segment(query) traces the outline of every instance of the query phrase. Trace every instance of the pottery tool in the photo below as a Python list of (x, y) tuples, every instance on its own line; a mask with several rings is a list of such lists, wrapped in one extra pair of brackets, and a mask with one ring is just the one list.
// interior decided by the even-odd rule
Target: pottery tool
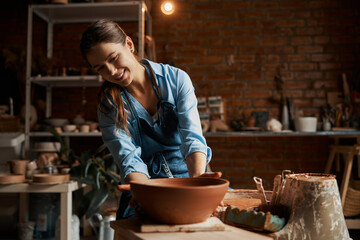
[(261, 201), (262, 204), (266, 205), (267, 203), (267, 202), (264, 189), (262, 183), (262, 179), (257, 177), (253, 177), (254, 180), (256, 184), (257, 188)]
[(276, 206), (272, 206), (268, 204), (262, 182), (262, 179), (257, 177), (253, 177), (256, 184), (259, 197), (261, 200), (261, 205), (258, 206), (251, 209), (241, 209), (231, 206), (229, 206), (225, 211), (224, 218), (224, 222), (227, 224), (250, 229), (250, 230), (274, 232), (278, 231), (284, 227), (286, 222), (285, 218), (279, 217), (278, 212), (282, 212), (280, 208)]

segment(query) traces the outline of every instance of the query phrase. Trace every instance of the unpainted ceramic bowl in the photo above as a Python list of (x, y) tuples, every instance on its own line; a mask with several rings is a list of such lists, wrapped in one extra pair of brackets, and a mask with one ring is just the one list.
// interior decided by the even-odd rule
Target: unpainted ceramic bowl
[(25, 175), (23, 174), (0, 174), (0, 184), (6, 184), (21, 183), (25, 181)]
[(34, 174), (33, 177), (33, 182), (36, 183), (50, 183), (50, 184), (67, 182), (70, 181), (70, 175), (68, 174)]
[(68, 124), (64, 126), (63, 125), (63, 130), (66, 132), (72, 132), (76, 130), (77, 128), (78, 127), (74, 124)]
[(61, 127), (68, 123), (68, 119), (64, 118), (48, 118), (50, 119), (46, 119), (45, 121), (55, 127)]
[(148, 217), (152, 220), (167, 224), (189, 224), (203, 222), (208, 219), (223, 199), (229, 186), (229, 181), (224, 179), (206, 178), (164, 178), (160, 179), (151, 179), (143, 181), (134, 181), (130, 183), (131, 191), (135, 200)]

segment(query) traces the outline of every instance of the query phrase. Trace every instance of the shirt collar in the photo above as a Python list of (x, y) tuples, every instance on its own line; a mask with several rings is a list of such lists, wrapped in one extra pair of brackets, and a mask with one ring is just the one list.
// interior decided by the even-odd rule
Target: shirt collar
[(151, 61), (147, 59), (142, 59), (141, 62), (149, 64), (152, 69), (152, 71), (153, 71), (155, 75), (164, 77), (165, 75), (164, 70), (163, 72), (162, 64), (159, 64)]

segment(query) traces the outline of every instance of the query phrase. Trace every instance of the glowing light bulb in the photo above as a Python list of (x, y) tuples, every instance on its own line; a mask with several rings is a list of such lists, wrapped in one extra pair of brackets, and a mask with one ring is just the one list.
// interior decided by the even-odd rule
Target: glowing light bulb
[(161, 10), (164, 14), (168, 15), (172, 15), (170, 14), (174, 13), (175, 9), (173, 4), (169, 1), (164, 1), (161, 5)]

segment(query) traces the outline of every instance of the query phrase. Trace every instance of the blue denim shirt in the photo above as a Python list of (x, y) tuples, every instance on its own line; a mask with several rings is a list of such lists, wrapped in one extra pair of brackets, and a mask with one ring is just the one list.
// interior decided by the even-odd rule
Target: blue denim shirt
[[(151, 67), (156, 79), (161, 98), (173, 104), (179, 121), (178, 129), (174, 136), (166, 142), (159, 142), (155, 140), (142, 131), (137, 122), (136, 116), (130, 113), (129, 104), (132, 105), (138, 117), (144, 119), (157, 133), (162, 134), (155, 121), (137, 100), (127, 93), (128, 99), (122, 91), (122, 98), (125, 104), (128, 115), (128, 129), (131, 135), (130, 137), (124, 130), (115, 128), (116, 114), (115, 108), (110, 114), (105, 114), (98, 110), (99, 127), (101, 128), (103, 141), (109, 149), (116, 161), (120, 169), (121, 181), (123, 184), (127, 175), (133, 172), (139, 172), (145, 174), (150, 178), (156, 176), (150, 171), (158, 171), (155, 169), (149, 169), (148, 162), (160, 153), (168, 162), (168, 166), (175, 177), (179, 177), (184, 176), (184, 168), (187, 174), (185, 158), (189, 155), (195, 152), (203, 152), (207, 157), (207, 163), (209, 163), (211, 156), (211, 149), (207, 146), (205, 138), (203, 137), (197, 105), (197, 101), (191, 80), (187, 73), (178, 68), (145, 60)], [(170, 158), (174, 155), (168, 152), (178, 151), (177, 158), (182, 158), (181, 160), (171, 163)]]

